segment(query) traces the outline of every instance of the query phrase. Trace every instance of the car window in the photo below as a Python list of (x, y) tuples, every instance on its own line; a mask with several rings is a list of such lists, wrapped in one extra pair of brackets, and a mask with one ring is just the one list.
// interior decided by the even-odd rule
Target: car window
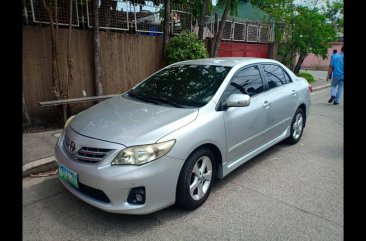
[(262, 92), (263, 90), (263, 84), (261, 76), (259, 70), (258, 66), (255, 65), (241, 70), (236, 74), (234, 76), (226, 91), (226, 95), (227, 97), (231, 95), (232, 94), (238, 93), (247, 94), (251, 96), (253, 96)]
[(201, 107), (209, 102), (220, 86), (231, 68), (232, 67), (209, 65), (196, 65), (192, 64), (188, 65), (175, 65), (158, 72), (147, 79), (142, 83), (128, 92), (129, 96), (145, 101), (157, 104), (168, 104), (180, 107)]
[(266, 77), (268, 81), (268, 85), (269, 89), (271, 89), (288, 83), (291, 82), (288, 76), (287, 75), (280, 66), (273, 64), (263, 64), (263, 68), (265, 76)]

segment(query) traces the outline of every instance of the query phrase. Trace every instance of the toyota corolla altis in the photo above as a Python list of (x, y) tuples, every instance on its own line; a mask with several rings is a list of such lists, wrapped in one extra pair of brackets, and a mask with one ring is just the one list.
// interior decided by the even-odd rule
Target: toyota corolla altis
[(174, 204), (192, 210), (203, 204), (209, 195), (215, 178), (223, 178), (239, 166), (270, 147), (283, 140), (293, 145), (301, 139), (310, 106), (311, 87), (305, 79), (296, 76), (287, 68), (275, 60), (255, 58), (212, 58), (180, 62), (166, 67), (152, 75), (125, 93), (104, 101), (72, 117), (68, 120), (55, 148), (55, 155), (59, 166), (58, 175), (63, 185), (73, 194), (84, 201), (103, 210), (110, 212), (130, 214), (148, 214)]

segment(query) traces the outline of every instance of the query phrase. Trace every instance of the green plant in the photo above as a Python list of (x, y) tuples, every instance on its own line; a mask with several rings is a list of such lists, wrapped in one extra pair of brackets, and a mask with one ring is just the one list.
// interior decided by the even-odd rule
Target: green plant
[(310, 73), (304, 72), (299, 72), (301, 73), (297, 74), (298, 77), (302, 77), (306, 79), (308, 82), (309, 83), (311, 83), (315, 81), (315, 79)]
[(176, 36), (171, 39), (168, 45), (167, 50), (167, 56), (168, 64), (170, 64), (181, 61), (193, 59), (206, 58), (208, 57), (208, 52), (203, 42), (204, 41), (199, 40), (196, 34), (192, 32), (187, 31), (183, 31), (181, 35)]

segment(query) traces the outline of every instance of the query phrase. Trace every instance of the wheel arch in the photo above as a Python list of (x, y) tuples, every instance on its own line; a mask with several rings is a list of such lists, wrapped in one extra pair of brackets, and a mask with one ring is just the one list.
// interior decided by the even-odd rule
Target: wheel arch
[(302, 109), (302, 110), (304, 114), (304, 128), (306, 124), (307, 115), (306, 117), (306, 115), (307, 111), (306, 113), (307, 109), (306, 111), (306, 106), (303, 102), (298, 108), (298, 109)]
[(208, 148), (213, 154), (215, 158), (214, 161), (215, 159), (216, 178), (219, 174), (218, 173), (220, 169), (219, 168), (222, 164), (222, 160), (223, 160), (221, 151), (220, 150), (215, 144), (210, 143), (206, 143), (197, 147), (193, 150), (191, 152), (188, 156), (187, 158), (193, 153), (197, 150), (201, 148)]

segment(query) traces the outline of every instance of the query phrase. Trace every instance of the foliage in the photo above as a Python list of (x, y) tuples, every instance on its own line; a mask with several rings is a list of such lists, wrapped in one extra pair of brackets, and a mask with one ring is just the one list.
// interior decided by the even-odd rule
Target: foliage
[[(292, 24), (295, 9), (294, 0), (251, 0), (250, 2), (255, 6), (261, 9), (268, 14), (274, 19), (276, 23), (275, 32), (275, 42), (279, 42), (286, 38), (286, 37), (290, 32), (291, 22)], [(267, 21), (264, 18), (263, 21)]]
[(168, 45), (167, 50), (167, 55), (168, 63), (170, 64), (181, 61), (186, 60), (204, 58), (208, 58), (208, 53), (203, 41), (199, 40), (196, 34), (188, 31), (183, 31), (181, 35), (176, 36), (171, 39)]
[(322, 7), (322, 11), (323, 11), (325, 16), (330, 22), (338, 33), (343, 33), (344, 19), (344, 14), (343, 1), (341, 0), (334, 0), (332, 1), (326, 0), (326, 5)]
[(311, 53), (322, 56), (323, 58), (327, 58), (327, 50), (330, 46), (328, 42), (336, 40), (335, 32), (331, 25), (327, 21), (326, 17), (320, 13), (316, 10), (305, 7), (298, 7), (297, 10), (298, 14), (294, 17), (293, 37), (292, 41), (296, 48), (297, 53), (301, 55), (307, 55)]
[(297, 74), (298, 77), (302, 77), (306, 79), (308, 82), (309, 83), (311, 83), (315, 81), (315, 78), (309, 73), (305, 72), (301, 72)]
[(296, 15), (294, 18), (294, 22), (292, 36), (292, 40), (291, 40), (293, 48), (299, 56), (298, 61), (293, 71), (296, 73), (301, 69), (301, 66), (306, 56), (311, 53), (320, 56), (324, 59), (327, 57), (327, 51), (330, 46), (330, 42), (335, 41), (336, 39), (336, 33), (334, 28), (327, 20), (326, 16), (322, 14), (316, 9), (311, 9), (307, 7), (299, 6), (297, 8)]
[[(317, 1), (308, 1), (314, 4), (307, 3), (300, 5), (295, 5), (293, 0), (252, 0), (251, 3), (265, 11), (275, 19), (276, 23), (275, 32), (276, 30), (275, 40), (277, 43), (281, 43), (277, 54), (283, 59), (279, 59), (282, 62), (296, 73), (301, 69), (301, 65), (307, 55), (311, 53), (326, 58), (327, 56), (327, 50), (330, 45), (329, 43), (336, 40), (336, 31), (331, 19), (333, 14), (340, 12), (343, 8), (339, 1), (341, 0), (336, 0), (338, 4), (328, 3), (327, 8), (329, 12), (321, 11), (316, 5)], [(300, 56), (294, 68), (293, 67), (293, 60), (296, 54)], [(332, 5), (336, 7), (335, 12), (328, 7)]]

